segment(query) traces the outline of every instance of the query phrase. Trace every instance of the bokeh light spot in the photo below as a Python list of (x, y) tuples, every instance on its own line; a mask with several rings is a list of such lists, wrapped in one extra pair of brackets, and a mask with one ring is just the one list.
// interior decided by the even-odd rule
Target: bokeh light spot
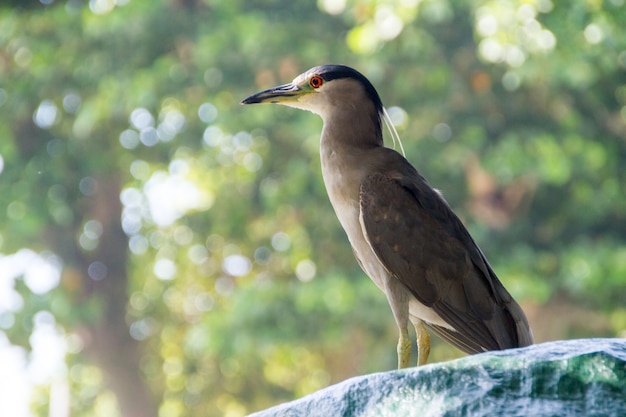
[(220, 145), (224, 137), (223, 131), (219, 128), (215, 126), (210, 126), (205, 129), (203, 136), (203, 142), (207, 145), (211, 147), (215, 147)]
[(343, 12), (346, 6), (346, 0), (319, 0), (318, 3), (320, 9), (329, 14), (333, 15), (337, 15)]
[(171, 259), (163, 258), (156, 261), (153, 270), (155, 274), (159, 279), (164, 280), (171, 280), (175, 278), (177, 272), (177, 268), (175, 264)]
[(520, 84), (521, 84), (521, 80), (518, 74), (512, 71), (508, 71), (503, 75), (502, 80), (502, 84), (504, 88), (508, 91), (513, 91), (519, 88)]
[(400, 17), (395, 13), (391, 7), (382, 6), (378, 9), (375, 15), (375, 23), (379, 37), (384, 40), (390, 40), (395, 38), (403, 31), (403, 23)]
[(130, 168), (130, 172), (132, 176), (136, 179), (144, 181), (148, 179), (150, 174), (150, 165), (146, 161), (140, 160), (136, 160), (131, 163)]
[(146, 339), (153, 334), (157, 326), (157, 324), (155, 320), (149, 317), (131, 323), (129, 330), (131, 337), (136, 340), (141, 341)]
[(153, 127), (155, 122), (154, 116), (145, 108), (138, 108), (133, 110), (130, 116), (129, 122), (138, 130), (144, 129), (148, 127)]
[(54, 125), (57, 119), (58, 110), (56, 105), (50, 100), (43, 100), (40, 104), (33, 116), (33, 120), (37, 126), (43, 129), (47, 129)]
[(7, 207), (7, 214), (10, 219), (15, 220), (22, 220), (26, 213), (26, 206), (20, 201), (12, 201)]
[(296, 275), (299, 280), (303, 282), (307, 282), (312, 280), (315, 276), (316, 272), (316, 266), (314, 262), (310, 259), (306, 259), (299, 262), (296, 267)]
[(24, 273), (24, 282), (31, 291), (36, 294), (45, 294), (57, 287), (60, 282), (61, 274), (61, 263), (59, 259), (54, 256), (41, 257), (33, 253), (33, 258), (29, 263)]
[(110, 12), (115, 6), (115, 0), (90, 0), (89, 3), (90, 10), (95, 14), (105, 14)]
[(245, 155), (243, 159), (243, 165), (247, 170), (251, 172), (255, 172), (259, 170), (263, 165), (263, 161), (262, 157), (258, 154), (254, 152), (250, 152)]
[(148, 297), (142, 292), (141, 291), (137, 291), (132, 294), (129, 301), (131, 306), (136, 310), (140, 310), (139, 311), (143, 310), (148, 307), (149, 303)]
[(271, 250), (265, 246), (264, 246), (257, 248), (254, 253), (254, 259), (257, 264), (262, 265), (266, 265), (268, 264), (271, 257)]
[(222, 267), (224, 271), (228, 274), (233, 276), (238, 277), (244, 276), (250, 272), (251, 268), (251, 264), (250, 260), (246, 257), (242, 255), (235, 254), (226, 257), (223, 262)]
[(83, 195), (87, 196), (91, 196), (95, 195), (96, 191), (97, 184), (96, 180), (92, 177), (88, 176), (81, 179), (79, 183), (79, 189)]
[(81, 105), (82, 100), (79, 94), (75, 93), (69, 93), (64, 96), (63, 101), (63, 107), (68, 113), (75, 114), (79, 109)]
[(107, 277), (108, 273), (108, 268), (103, 262), (99, 261), (93, 261), (88, 267), (88, 274), (90, 278), (96, 281), (100, 281)]
[(203, 103), (198, 110), (198, 118), (205, 123), (211, 123), (217, 118), (218, 112), (217, 108), (213, 104), (209, 103)]
[(402, 108), (397, 106), (394, 106), (390, 108), (389, 107), (388, 112), (389, 116), (392, 122), (395, 127), (400, 127), (405, 126), (408, 122), (408, 115), (406, 111)]
[(158, 136), (157, 131), (154, 127), (146, 127), (140, 130), (139, 137), (141, 143), (146, 146), (150, 147), (155, 146), (158, 142)]
[(21, 67), (26, 67), (31, 63), (33, 55), (30, 49), (26, 47), (20, 47), (16, 52), (14, 56), (14, 59), (17, 65)]
[(140, 255), (146, 253), (150, 245), (148, 241), (144, 236), (140, 235), (135, 235), (130, 238), (129, 243), (129, 248), (133, 254)]
[(207, 86), (213, 88), (220, 86), (222, 82), (223, 78), (223, 74), (221, 70), (217, 68), (210, 68), (205, 71), (204, 76), (204, 81)]
[(288, 250), (291, 246), (291, 241), (290, 236), (283, 232), (279, 232), (274, 234), (271, 241), (273, 247), (278, 251), (282, 252)]
[(202, 245), (194, 245), (188, 249), (188, 256), (191, 261), (195, 264), (200, 264), (204, 262), (208, 259), (208, 251), (206, 247)]
[(586, 40), (589, 44), (597, 44), (601, 42), (604, 38), (604, 34), (602, 30), (598, 25), (594, 24), (589, 24), (584, 30), (584, 36)]
[(140, 143), (139, 134), (135, 131), (131, 129), (127, 129), (122, 132), (119, 137), (119, 141), (122, 146), (127, 149), (133, 149), (137, 147)]
[(64, 141), (63, 141), (59, 139), (51, 139), (47, 144), (46, 149), (49, 155), (56, 158), (59, 157), (63, 156), (65, 154), (66, 148)]
[(434, 138), (439, 142), (445, 142), (449, 140), (450, 139), (452, 135), (452, 131), (449, 125), (445, 123), (438, 123), (438, 124), (434, 126), (432, 133)]

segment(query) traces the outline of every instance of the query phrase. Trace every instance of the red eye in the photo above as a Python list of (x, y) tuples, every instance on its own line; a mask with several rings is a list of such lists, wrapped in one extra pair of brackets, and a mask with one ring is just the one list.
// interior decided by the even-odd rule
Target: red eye
[(310, 86), (316, 89), (322, 86), (324, 82), (324, 80), (319, 76), (313, 76), (310, 80), (309, 82)]

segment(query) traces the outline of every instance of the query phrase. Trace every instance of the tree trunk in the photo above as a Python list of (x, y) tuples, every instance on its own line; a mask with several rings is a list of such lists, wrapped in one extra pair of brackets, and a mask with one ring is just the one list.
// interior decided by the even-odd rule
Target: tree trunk
[(153, 417), (157, 415), (157, 404), (150, 392), (141, 374), (140, 366), (141, 348), (140, 343), (131, 337), (126, 319), (126, 310), (128, 302), (128, 277), (127, 272), (128, 250), (128, 239), (121, 226), (122, 206), (120, 200), (120, 184), (118, 178), (96, 178), (96, 194), (90, 198), (84, 218), (96, 220), (102, 225), (103, 232), (100, 237), (98, 247), (92, 252), (85, 254), (77, 247), (78, 262), (83, 281), (84, 295), (97, 298), (102, 304), (101, 316), (94, 322), (87, 324), (91, 338), (86, 343), (86, 354), (100, 366), (104, 374), (106, 383), (116, 396), (122, 417)]

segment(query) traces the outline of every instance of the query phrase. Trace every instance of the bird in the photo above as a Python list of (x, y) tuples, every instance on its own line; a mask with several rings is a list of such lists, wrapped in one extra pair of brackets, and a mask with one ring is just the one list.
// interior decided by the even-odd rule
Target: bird
[(430, 351), (430, 330), (465, 353), (470, 354), (528, 346), (533, 343), (533, 336), (525, 313), (499, 280), (482, 251), (439, 191), (434, 188), (401, 153), (384, 145), (382, 123), (390, 120), (377, 91), (365, 76), (353, 68), (343, 65), (330, 64), (313, 67), (295, 78), (292, 82), (255, 93), (242, 100), (240, 104), (274, 103), (312, 112), (320, 116), (323, 121), (320, 143), (320, 156), (323, 179), (330, 202), (346, 234), (358, 264), (386, 296), (399, 332), (397, 347), (398, 368), (409, 367), (412, 343), (409, 334), (409, 323), (415, 328), (417, 351), (417, 366), (426, 364)]

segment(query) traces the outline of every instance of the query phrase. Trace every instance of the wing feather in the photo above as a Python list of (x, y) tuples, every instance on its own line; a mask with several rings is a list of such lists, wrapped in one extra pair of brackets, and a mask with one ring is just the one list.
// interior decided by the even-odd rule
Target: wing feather
[(435, 332), (461, 349), (469, 353), (523, 346), (532, 343), (532, 336), (524, 313), (499, 281), (486, 259), (461, 222), (438, 192), (434, 189), (406, 161), (402, 171), (372, 174), (364, 179), (360, 191), (360, 205), (363, 227), (372, 248), (387, 270), (393, 275), (423, 304), (434, 309), (437, 314), (452, 327), (454, 331), (432, 324), (428, 324)]

